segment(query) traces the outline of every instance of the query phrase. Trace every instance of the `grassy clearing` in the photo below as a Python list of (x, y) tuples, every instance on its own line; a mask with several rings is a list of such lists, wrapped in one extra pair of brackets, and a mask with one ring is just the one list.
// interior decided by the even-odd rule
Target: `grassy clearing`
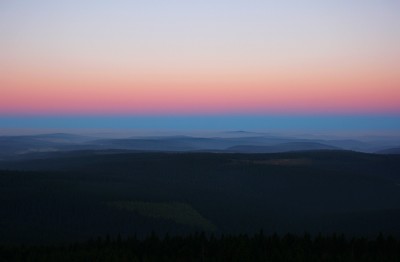
[(201, 228), (202, 230), (211, 231), (215, 231), (217, 227), (210, 222), (210, 221), (205, 218), (196, 210), (191, 206), (189, 204), (176, 202), (161, 202), (157, 203), (153, 202), (129, 201), (114, 201), (112, 202), (108, 202), (109, 206), (130, 211), (135, 212), (143, 216), (162, 219), (166, 219), (174, 221), (175, 223), (187, 225)]

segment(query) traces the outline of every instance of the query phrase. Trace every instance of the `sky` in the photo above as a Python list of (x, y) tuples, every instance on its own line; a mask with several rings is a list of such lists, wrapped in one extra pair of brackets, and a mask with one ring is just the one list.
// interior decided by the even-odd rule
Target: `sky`
[(106, 126), (119, 125), (128, 121), (132, 127), (169, 127), (194, 126), (200, 120), (206, 128), (235, 120), (235, 128), (268, 128), (274, 124), (290, 128), (296, 123), (301, 126), (335, 128), (339, 126), (363, 129), (368, 126), (400, 129), (400, 1), (392, 0), (279, 0), (274, 1), (238, 0), (146, 0), (140, 1), (130, 0), (1, 0), (0, 5), (0, 127), (49, 127), (59, 123), (57, 127), (68, 126), (75, 118), (75, 125), (97, 126), (100, 121)]

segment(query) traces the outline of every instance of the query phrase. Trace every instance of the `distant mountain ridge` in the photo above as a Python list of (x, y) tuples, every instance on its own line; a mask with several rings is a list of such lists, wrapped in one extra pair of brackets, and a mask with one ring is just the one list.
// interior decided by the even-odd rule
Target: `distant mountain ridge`
[(324, 150), (351, 150), (361, 152), (386, 154), (398, 154), (398, 148), (392, 148), (387, 146), (350, 139), (335, 140), (313, 139), (309, 139), (293, 137), (275, 136), (267, 134), (243, 131), (230, 131), (225, 138), (222, 133), (216, 133), (216, 137), (196, 137), (184, 135), (166, 136), (149, 136), (121, 138), (104, 138), (92, 136), (63, 133), (44, 134), (38, 135), (10, 136), (0, 136), (0, 158), (6, 158), (11, 156), (29, 154), (37, 152), (71, 151), (82, 150), (122, 150), (145, 151), (186, 152), (194, 151), (213, 152), (267, 153), (273, 153), (295, 151)]
[(291, 142), (287, 143), (278, 144), (273, 146), (260, 146), (244, 145), (234, 146), (227, 149), (227, 151), (231, 152), (244, 153), (275, 153), (286, 152), (299, 151), (322, 150), (339, 150), (340, 148), (319, 143), (313, 142)]
[(391, 148), (383, 150), (377, 151), (378, 154), (400, 154), (400, 147), (395, 147), (397, 148)]

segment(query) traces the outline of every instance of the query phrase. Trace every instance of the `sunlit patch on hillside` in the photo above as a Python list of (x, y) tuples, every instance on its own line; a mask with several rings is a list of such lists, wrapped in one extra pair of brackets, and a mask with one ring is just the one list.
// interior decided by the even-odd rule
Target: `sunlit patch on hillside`
[(157, 203), (151, 202), (129, 201), (114, 201), (106, 203), (111, 207), (130, 211), (135, 212), (143, 216), (155, 218), (171, 220), (176, 223), (191, 226), (198, 227), (203, 230), (210, 231), (216, 231), (216, 226), (204, 217), (196, 210), (190, 205), (185, 203), (173, 202), (161, 202)]
[(312, 164), (312, 160), (311, 159), (303, 158), (281, 158), (279, 159), (271, 159), (251, 160), (235, 160), (230, 164), (243, 164), (260, 165), (279, 166), (308, 166)]

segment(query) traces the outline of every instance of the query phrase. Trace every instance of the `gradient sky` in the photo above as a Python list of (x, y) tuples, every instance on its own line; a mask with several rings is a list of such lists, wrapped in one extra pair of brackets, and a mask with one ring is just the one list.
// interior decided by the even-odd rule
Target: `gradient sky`
[(0, 116), (5, 124), (5, 117), (36, 116), (128, 115), (132, 116), (209, 115), (379, 115), (400, 116), (400, 0), (335, 0), (329, 1), (313, 0), (240, 1), (230, 0), (145, 0), (141, 1), (67, 0), (1, 0), (0, 5)]

